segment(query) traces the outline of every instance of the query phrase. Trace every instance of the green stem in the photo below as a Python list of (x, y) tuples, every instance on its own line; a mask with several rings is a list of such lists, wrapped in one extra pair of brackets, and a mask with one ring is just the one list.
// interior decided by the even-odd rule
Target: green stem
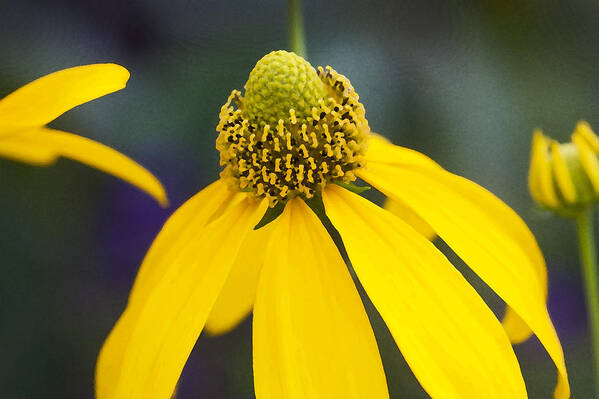
[(577, 222), (579, 241), (579, 246), (583, 272), (583, 277), (585, 286), (588, 316), (594, 357), (594, 372), (595, 390), (596, 398), (599, 399), (599, 279), (594, 233), (592, 211), (589, 209), (580, 214), (577, 218)]
[(291, 51), (304, 58), (306, 58), (306, 51), (303, 24), (303, 20), (301, 6), (301, 0), (288, 0), (289, 29), (289, 46)]

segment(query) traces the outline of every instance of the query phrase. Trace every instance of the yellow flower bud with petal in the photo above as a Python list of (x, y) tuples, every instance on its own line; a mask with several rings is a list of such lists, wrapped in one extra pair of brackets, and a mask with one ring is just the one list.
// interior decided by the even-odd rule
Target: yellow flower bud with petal
[(579, 121), (571, 137), (572, 141), (567, 143), (560, 143), (544, 135), (540, 130), (536, 130), (533, 136), (529, 177), (529, 189), (534, 200), (542, 207), (553, 211), (563, 216), (574, 217), (599, 200), (599, 139), (586, 121)]

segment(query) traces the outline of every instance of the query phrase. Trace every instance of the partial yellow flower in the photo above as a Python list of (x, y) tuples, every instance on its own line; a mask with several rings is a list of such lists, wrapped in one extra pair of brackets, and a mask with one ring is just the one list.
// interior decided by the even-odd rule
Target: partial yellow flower
[(93, 64), (66, 69), (42, 77), (24, 86), (0, 100), (0, 156), (36, 165), (50, 165), (62, 156), (84, 163), (120, 178), (139, 188), (154, 197), (161, 205), (166, 206), (167, 202), (166, 192), (160, 182), (148, 171), (124, 155), (106, 146), (80, 136), (46, 127), (46, 125), (70, 109), (97, 98), (124, 88), (129, 78), (129, 72), (121, 66), (114, 64)]
[(579, 121), (571, 137), (572, 141), (568, 143), (560, 143), (547, 137), (539, 129), (534, 132), (532, 143), (531, 160), (529, 175), (529, 189), (534, 200), (542, 207), (553, 211), (563, 216), (575, 217), (591, 205), (599, 201), (599, 139), (586, 121)]
[[(245, 96), (235, 90), (221, 110), (217, 145), (224, 168), (219, 179), (191, 198), (170, 217), (144, 259), (125, 310), (100, 352), (96, 372), (97, 399), (144, 398), (169, 399), (195, 342), (204, 329), (216, 334), (230, 330), (253, 309), (253, 359), (255, 390), (257, 399), (312, 398), (388, 398), (387, 384), (375, 337), (357, 290), (339, 252), (321, 221), (326, 215), (339, 232), (358, 278), (388, 327), (408, 364), (425, 390), (434, 398), (527, 398), (526, 387), (509, 338), (498, 319), (470, 285), (430, 241), (397, 216), (354, 193), (352, 183), (359, 176), (426, 222), (522, 319), (538, 337), (557, 366), (559, 376), (554, 398), (569, 398), (569, 387), (562, 349), (546, 309), (544, 288), (536, 268), (545, 266), (533, 236), (515, 212), (488, 191), (466, 179), (447, 172), (428, 157), (409, 149), (395, 146), (370, 131), (362, 104), (348, 79), (328, 67), (315, 70), (308, 62), (292, 53), (277, 50), (258, 61), (245, 86)], [(270, 224), (256, 230), (255, 226), (265, 217), (271, 218), (281, 212)]]

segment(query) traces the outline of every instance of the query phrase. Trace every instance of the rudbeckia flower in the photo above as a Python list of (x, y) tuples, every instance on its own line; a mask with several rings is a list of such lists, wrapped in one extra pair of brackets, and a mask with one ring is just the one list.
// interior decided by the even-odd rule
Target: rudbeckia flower
[[(204, 329), (215, 335), (228, 331), (253, 310), (253, 363), (255, 391), (257, 399), (306, 398), (388, 398), (387, 383), (375, 338), (356, 286), (335, 244), (321, 221), (326, 216), (340, 235), (358, 279), (388, 327), (402, 353), (423, 388), (434, 398), (525, 398), (528, 394), (507, 332), (485, 302), (433, 244), (403, 220), (360, 196), (352, 183), (358, 176), (426, 222), (511, 308), (517, 320), (536, 334), (558, 368), (557, 398), (568, 398), (569, 388), (561, 346), (546, 309), (543, 258), (530, 231), (516, 213), (489, 192), (469, 180), (447, 172), (429, 158), (409, 149), (395, 146), (370, 131), (364, 109), (348, 79), (328, 67), (315, 70), (308, 62), (292, 53), (277, 50), (261, 59), (249, 75), (244, 94), (235, 90), (221, 110), (216, 148), (221, 152), (222, 177), (183, 204), (166, 223), (143, 261), (125, 310), (100, 352), (96, 372), (97, 398), (169, 398), (196, 340)], [(275, 220), (257, 229), (265, 218)]]
[(65, 69), (42, 77), (22, 87), (0, 100), (0, 156), (36, 165), (51, 165), (61, 156), (81, 162), (120, 178), (139, 188), (152, 196), (163, 206), (167, 204), (166, 193), (160, 182), (148, 171), (124, 155), (104, 145), (80, 136), (50, 128), (45, 126), (67, 111), (79, 105), (124, 88), (129, 78), (129, 72), (121, 66), (113, 64), (92, 64)]

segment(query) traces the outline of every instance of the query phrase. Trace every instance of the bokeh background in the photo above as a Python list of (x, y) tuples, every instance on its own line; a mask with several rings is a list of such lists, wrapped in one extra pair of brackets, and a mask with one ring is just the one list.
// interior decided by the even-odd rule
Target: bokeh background
[[(0, 390), (4, 398), (93, 398), (94, 362), (103, 341), (125, 306), (127, 294), (143, 256), (165, 219), (178, 205), (218, 176), (218, 156), (214, 146), (218, 111), (232, 89), (241, 89), (254, 63), (269, 51), (287, 48), (286, 1), (233, 1), (1, 0), (0, 5), (0, 96), (4, 95), (35, 78), (66, 67), (97, 62), (117, 62), (132, 71), (127, 89), (72, 110), (51, 125), (99, 140), (130, 155), (154, 172), (166, 184), (173, 206), (162, 210), (147, 196), (115, 178), (65, 159), (46, 169), (0, 159)], [(488, 187), (518, 211), (529, 224), (546, 255), (550, 276), (549, 308), (564, 347), (575, 398), (590, 398), (592, 380), (590, 350), (573, 224), (536, 210), (527, 192), (526, 181), (531, 132), (536, 126), (565, 141), (577, 120), (584, 118), (599, 130), (599, 2), (594, 0), (398, 1), (304, 1), (304, 10), (309, 60), (315, 65), (331, 65), (351, 79), (366, 108), (371, 127), (396, 142), (427, 153), (449, 169)], [(201, 336), (184, 371), (179, 388), (179, 398), (252, 398), (251, 323), (248, 319), (239, 328), (222, 337)], [(365, 299), (378, 339), (393, 398), (427, 398), (411, 374), (379, 316)], [(531, 398), (549, 398), (555, 378), (555, 369), (536, 338), (516, 347)], [(499, 314), (503, 304), (456, 259), (457, 264)]]

